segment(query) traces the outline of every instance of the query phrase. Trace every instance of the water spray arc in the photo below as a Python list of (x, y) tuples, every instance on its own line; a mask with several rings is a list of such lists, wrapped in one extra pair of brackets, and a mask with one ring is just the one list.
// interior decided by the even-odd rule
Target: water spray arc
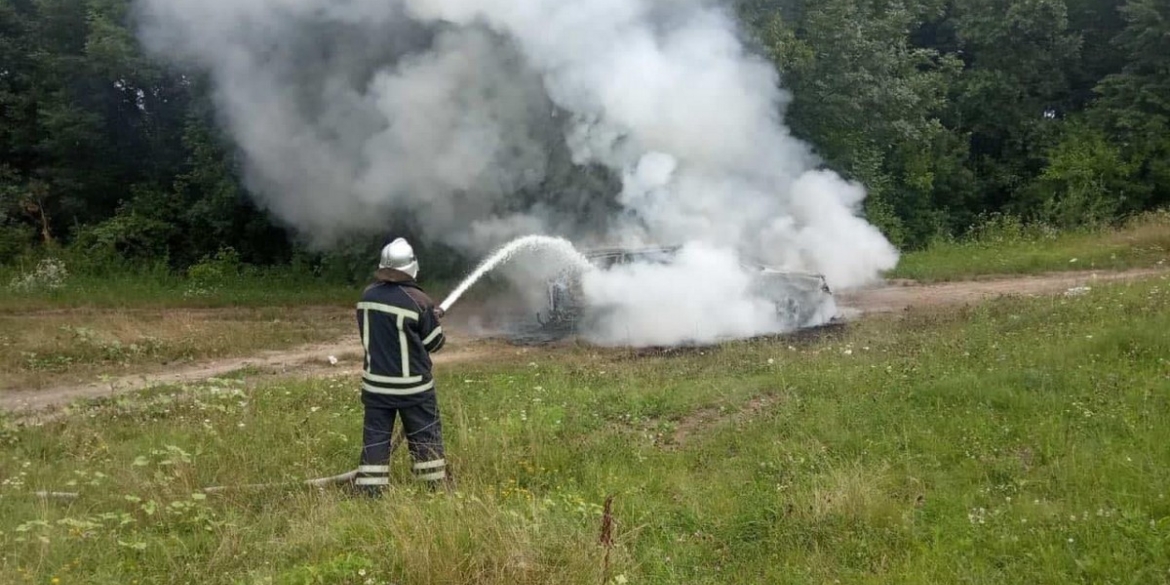
[(532, 235), (516, 239), (501, 247), (477, 266), (440, 304), (440, 309), (446, 313), (470, 288), (491, 271), (523, 252), (543, 249), (553, 252), (572, 269), (584, 271), (593, 268), (586, 257), (582, 254), (566, 239), (536, 235)]

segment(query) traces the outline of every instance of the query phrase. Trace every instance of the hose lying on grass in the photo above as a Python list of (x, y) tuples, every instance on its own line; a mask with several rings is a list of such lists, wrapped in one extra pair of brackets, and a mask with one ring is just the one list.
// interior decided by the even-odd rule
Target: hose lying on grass
[[(338, 475), (299, 481), (295, 481), (259, 484), (249, 484), (233, 486), (216, 486), (201, 488), (201, 492), (209, 494), (216, 494), (237, 491), (272, 489), (302, 485), (310, 487), (321, 487), (349, 483), (357, 476), (357, 469)], [(74, 492), (38, 491), (33, 494), (41, 498), (70, 500), (80, 498), (80, 493)], [(403, 433), (399, 429), (392, 440), (390, 447), (390, 454), (393, 455), (401, 444), (403, 439)]]

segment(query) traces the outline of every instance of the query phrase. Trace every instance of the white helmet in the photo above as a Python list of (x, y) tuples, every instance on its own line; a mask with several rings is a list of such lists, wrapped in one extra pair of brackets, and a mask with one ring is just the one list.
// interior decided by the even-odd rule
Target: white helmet
[(412, 246), (403, 238), (399, 238), (382, 248), (379, 268), (388, 268), (398, 270), (407, 274), (412, 278), (416, 278), (419, 269), (419, 265), (414, 253)]

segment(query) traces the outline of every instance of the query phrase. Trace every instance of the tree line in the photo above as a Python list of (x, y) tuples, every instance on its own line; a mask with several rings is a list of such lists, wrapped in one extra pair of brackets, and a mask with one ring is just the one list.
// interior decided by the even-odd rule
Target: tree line
[[(792, 99), (786, 119), (795, 134), (813, 144), (829, 167), (868, 186), (867, 216), (904, 250), (923, 246), (937, 238), (959, 235), (994, 213), (1066, 228), (1106, 224), (1170, 202), (1170, 0), (739, 0), (734, 6), (755, 49), (773, 60)], [(0, 0), (0, 264), (48, 247), (64, 247), (95, 260), (150, 261), (181, 269), (229, 247), (246, 262), (264, 265), (315, 257), (248, 199), (231, 143), (218, 128), (207, 81), (200, 73), (170, 67), (145, 56), (132, 31), (129, 0)], [(562, 186), (614, 182), (587, 168), (578, 173), (550, 172)]]

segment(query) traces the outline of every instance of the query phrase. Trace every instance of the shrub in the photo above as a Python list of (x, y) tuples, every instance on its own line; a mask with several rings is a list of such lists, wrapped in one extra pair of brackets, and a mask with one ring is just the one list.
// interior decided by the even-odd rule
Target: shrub
[(140, 215), (122, 207), (115, 216), (96, 225), (84, 228), (77, 234), (74, 247), (95, 258), (106, 257), (115, 257), (140, 260), (166, 256), (168, 252), (168, 242), (178, 228), (168, 223)]
[(8, 264), (20, 256), (29, 252), (32, 248), (35, 238), (35, 228), (29, 225), (16, 223), (5, 225), (0, 223), (0, 264)]
[(1135, 164), (1125, 161), (1118, 149), (1110, 143), (1101, 132), (1075, 124), (1064, 140), (1049, 153), (1049, 164), (1030, 189), (1038, 192), (1034, 199), (1039, 217), (1062, 228), (1095, 227), (1110, 223), (1146, 197), (1143, 192), (1149, 189), (1135, 182)]
[(183, 296), (192, 297), (209, 296), (219, 291), (222, 286), (239, 277), (243, 266), (238, 252), (229, 246), (221, 249), (213, 256), (207, 256), (187, 270), (188, 286)]
[(31, 272), (22, 272), (12, 279), (9, 285), (9, 289), (18, 292), (26, 293), (62, 289), (69, 274), (63, 261), (53, 258), (46, 258), (41, 260)]

